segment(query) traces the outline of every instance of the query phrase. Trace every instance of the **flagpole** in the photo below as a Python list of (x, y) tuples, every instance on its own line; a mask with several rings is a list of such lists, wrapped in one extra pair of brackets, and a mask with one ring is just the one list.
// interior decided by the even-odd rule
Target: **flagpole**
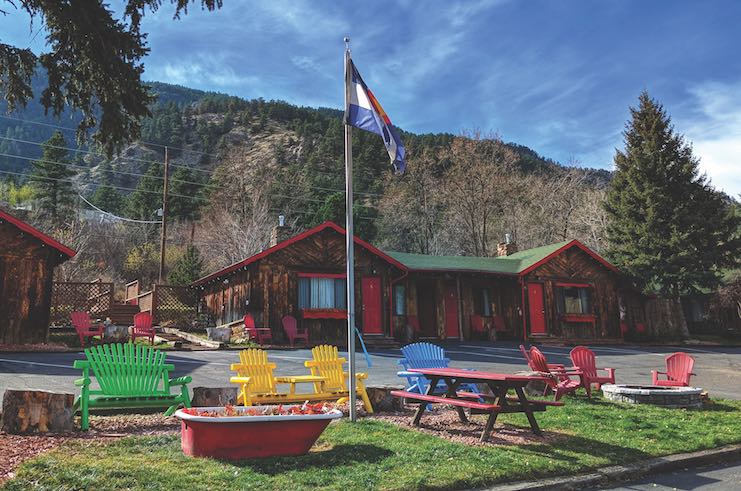
[[(346, 261), (347, 309), (347, 342), (349, 369), (348, 383), (349, 395), (349, 407), (350, 420), (354, 422), (357, 418), (356, 409), (355, 331), (355, 306), (354, 283), (354, 243), (353, 214), (353, 178), (352, 155), (352, 138), (351, 127), (346, 120), (344, 127), (345, 135), (345, 181), (346, 195)], [(345, 47), (344, 62), (345, 78), (345, 108), (349, 108), (350, 91), (352, 84), (352, 76), (350, 72), (350, 37), (344, 37)]]

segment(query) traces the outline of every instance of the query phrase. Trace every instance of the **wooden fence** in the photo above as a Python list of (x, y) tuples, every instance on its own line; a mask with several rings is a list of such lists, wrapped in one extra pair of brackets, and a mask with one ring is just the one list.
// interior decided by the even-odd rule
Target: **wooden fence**
[(53, 282), (50, 318), (51, 325), (66, 325), (70, 323), (70, 313), (74, 311), (81, 311), (88, 312), (92, 317), (105, 318), (113, 304), (114, 283), (94, 282)]
[(165, 285), (154, 284), (151, 291), (139, 293), (139, 287), (132, 282), (127, 285), (127, 294), (126, 303), (138, 305), (141, 312), (150, 312), (154, 318), (154, 322), (160, 325), (172, 327), (189, 327), (197, 317), (197, 294), (195, 290), (185, 286)]

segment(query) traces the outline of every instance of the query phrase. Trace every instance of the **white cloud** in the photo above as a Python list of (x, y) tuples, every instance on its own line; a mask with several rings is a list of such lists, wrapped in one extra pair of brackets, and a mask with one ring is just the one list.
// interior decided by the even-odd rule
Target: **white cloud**
[(677, 129), (684, 134), (693, 145), (694, 154), (700, 158), (700, 167), (711, 179), (714, 186), (735, 197), (741, 196), (741, 81), (734, 83), (707, 82), (694, 87), (690, 90), (696, 111), (693, 117), (677, 118)]
[(160, 80), (180, 85), (202, 87), (212, 87), (216, 89), (243, 88), (258, 82), (258, 77), (239, 74), (226, 63), (221, 60), (199, 56), (188, 60), (179, 62), (168, 62), (162, 65), (151, 66), (148, 71), (153, 80)]

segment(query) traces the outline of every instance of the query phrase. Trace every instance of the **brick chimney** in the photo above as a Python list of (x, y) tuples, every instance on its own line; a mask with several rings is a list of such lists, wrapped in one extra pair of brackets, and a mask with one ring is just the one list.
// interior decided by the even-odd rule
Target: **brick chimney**
[(507, 233), (505, 236), (505, 242), (498, 244), (497, 251), (497, 257), (508, 256), (517, 252), (517, 247), (515, 243), (511, 239), (511, 234)]
[(272, 247), (288, 239), (292, 236), (291, 228), (285, 225), (285, 217), (281, 215), (277, 218), (279, 218), (279, 222), (278, 226), (274, 227), (271, 234), (270, 247)]

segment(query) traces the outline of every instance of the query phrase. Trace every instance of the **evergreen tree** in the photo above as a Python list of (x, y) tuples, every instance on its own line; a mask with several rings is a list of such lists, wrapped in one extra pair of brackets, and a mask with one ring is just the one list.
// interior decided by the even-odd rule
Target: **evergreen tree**
[(68, 166), (66, 143), (61, 132), (57, 131), (42, 145), (42, 156), (40, 160), (32, 162), (32, 172), (30, 178), (39, 206), (40, 213), (47, 216), (53, 221), (73, 211), (74, 206), (74, 191), (70, 178), (77, 173)]
[(674, 129), (664, 107), (644, 92), (640, 95), (638, 108), (631, 108), (631, 119), (624, 130), (625, 149), (617, 152), (614, 160), (616, 171), (609, 189), (605, 205), (610, 220), (607, 230), (609, 245), (608, 256), (622, 271), (631, 275), (644, 290), (669, 295), (676, 298), (681, 294), (700, 288), (713, 288), (718, 285), (720, 269), (734, 264), (739, 258), (738, 218), (733, 216), (729, 205), (720, 193), (716, 192), (698, 171), (698, 159), (693, 156), (691, 147)]
[(128, 198), (126, 207), (127, 211), (127, 215), (131, 218), (143, 220), (150, 220), (157, 219), (155, 212), (162, 207), (163, 177), (163, 166), (157, 163), (152, 163), (143, 177), (141, 177), (134, 192)]
[(179, 167), (172, 175), (170, 179), (168, 203), (168, 217), (174, 220), (184, 220), (193, 221), (198, 219), (200, 206), (202, 203), (203, 197), (202, 192), (204, 184), (201, 177), (189, 169), (184, 167)]
[(90, 198), (91, 203), (103, 210), (116, 215), (119, 215), (124, 212), (125, 204), (125, 199), (117, 190), (108, 184), (104, 184), (99, 186)]
[(185, 286), (202, 277), (203, 275), (204, 264), (197, 248), (191, 245), (186, 250), (185, 254), (176, 261), (168, 276), (168, 283), (175, 285), (181, 285)]

